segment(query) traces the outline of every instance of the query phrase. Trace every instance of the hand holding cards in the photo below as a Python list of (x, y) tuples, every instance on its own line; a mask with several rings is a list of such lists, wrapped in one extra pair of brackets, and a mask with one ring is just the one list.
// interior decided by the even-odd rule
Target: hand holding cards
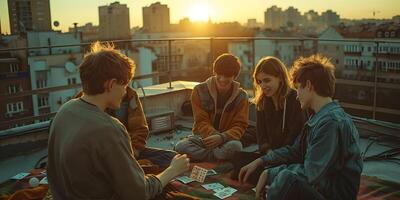
[(207, 174), (208, 170), (198, 166), (194, 166), (191, 173), (190, 178), (191, 178), (199, 182), (203, 183)]
[(191, 173), (190, 177), (186, 176), (181, 176), (177, 178), (175, 178), (185, 184), (195, 181), (202, 183), (203, 183), (207, 175), (208, 176), (216, 175), (218, 173), (214, 170), (208, 170), (204, 168), (198, 166), (194, 166)]

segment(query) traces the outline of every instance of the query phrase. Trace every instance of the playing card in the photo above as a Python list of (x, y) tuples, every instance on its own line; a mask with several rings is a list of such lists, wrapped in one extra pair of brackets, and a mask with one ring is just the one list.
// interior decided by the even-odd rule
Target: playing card
[(47, 177), (45, 177), (38, 183), (41, 184), (47, 185), (48, 183)]
[(232, 194), (228, 192), (223, 189), (222, 190), (213, 194), (215, 196), (216, 196), (220, 199), (224, 199), (231, 196)]
[(24, 178), (30, 174), (28, 173), (20, 173), (10, 178), (11, 179), (20, 180)]
[(199, 182), (203, 183), (204, 181), (208, 170), (200, 167), (198, 166), (194, 166), (191, 173), (190, 178), (191, 178)]
[(208, 184), (205, 184), (201, 186), (203, 187), (207, 190), (212, 190), (224, 188), (224, 186), (222, 184), (218, 183), (212, 183)]
[(183, 176), (175, 178), (185, 184), (195, 181), (195, 180), (187, 176)]
[(217, 193), (223, 190), (225, 188), (215, 188), (217, 189), (211, 189), (215, 192), (213, 193)]
[(236, 192), (237, 190), (231, 187), (225, 187), (224, 190), (225, 191), (228, 193), (232, 194)]
[(212, 170), (208, 170), (206, 175), (209, 176), (216, 175), (217, 173), (215, 170), (211, 169)]

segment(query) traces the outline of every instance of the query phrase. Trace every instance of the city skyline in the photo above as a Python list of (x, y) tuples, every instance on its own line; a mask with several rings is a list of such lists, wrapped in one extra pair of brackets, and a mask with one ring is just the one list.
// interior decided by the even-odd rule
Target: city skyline
[[(237, 21), (242, 24), (247, 22), (247, 19), (254, 18), (259, 22), (264, 23), (264, 13), (266, 9), (274, 5), (286, 9), (290, 6), (297, 8), (302, 14), (307, 11), (312, 9), (320, 14), (326, 10), (330, 9), (338, 13), (341, 18), (353, 19), (372, 18), (375, 11), (375, 18), (379, 19), (384, 18), (388, 19), (399, 14), (396, 10), (400, 5), (399, 0), (385, 0), (384, 2), (376, 0), (354, 0), (350, 1), (342, 0), (332, 0), (326, 1), (322, 4), (317, 0), (298, 0), (294, 1), (284, 0), (250, 0), (254, 3), (245, 4), (238, 0), (219, 0), (215, 1), (205, 0), (202, 1), (198, 0), (189, 2), (178, 0), (160, 0), (161, 3), (168, 5), (170, 12), (171, 23), (178, 23), (180, 19), (187, 17), (193, 21), (199, 20), (204, 21), (210, 19), (214, 22), (226, 22)], [(68, 27), (72, 27), (75, 21), (81, 26), (87, 23), (91, 22), (95, 25), (99, 25), (98, 12), (98, 7), (115, 2), (115, 0), (90, 0), (84, 1), (71, 0), (67, 1), (50, 1), (51, 18), (52, 22), (59, 21), (60, 27), (53, 27), (54, 30), (68, 31)], [(126, 4), (130, 10), (130, 27), (143, 26), (142, 15), (142, 7), (148, 6), (158, 1), (145, 0), (137, 2), (130, 0), (120, 0), (120, 4)], [(0, 0), (0, 16), (2, 33), (10, 33), (7, 0)], [(358, 8), (355, 13), (353, 8)], [(239, 9), (243, 10), (238, 14)], [(74, 14), (79, 12), (79, 16)]]

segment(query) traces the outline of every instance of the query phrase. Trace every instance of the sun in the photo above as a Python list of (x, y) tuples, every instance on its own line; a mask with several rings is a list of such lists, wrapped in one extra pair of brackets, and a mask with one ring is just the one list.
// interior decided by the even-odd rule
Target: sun
[(193, 21), (207, 21), (209, 18), (209, 10), (208, 6), (201, 4), (199, 4), (194, 6), (190, 9), (189, 10), (189, 18)]

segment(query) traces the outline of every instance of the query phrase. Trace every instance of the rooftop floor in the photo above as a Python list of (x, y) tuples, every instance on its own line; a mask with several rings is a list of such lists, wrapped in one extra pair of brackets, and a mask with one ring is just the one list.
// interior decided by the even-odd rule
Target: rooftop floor
[[(12, 158), (0, 161), (0, 183), (15, 175), (21, 172), (29, 172), (42, 157), (47, 155), (47, 149), (45, 148), (32, 152), (29, 154), (17, 156)], [(193, 124), (193, 120), (189, 117), (184, 119), (178, 119), (175, 124), (177, 128), (173, 131), (159, 134), (150, 135), (147, 145), (150, 147), (155, 147), (165, 149), (172, 150), (175, 144), (181, 139), (191, 134), (191, 128)], [(368, 161), (364, 163), (363, 175), (378, 177), (380, 179), (400, 183), (400, 168), (399, 164), (391, 161), (379, 160), (381, 161)], [(392, 147), (375, 142), (372, 139), (360, 138), (360, 148), (363, 153), (367, 150), (366, 156), (374, 155), (389, 149)], [(254, 151), (257, 149), (257, 145), (253, 144), (243, 150), (246, 151)], [(400, 159), (400, 155), (395, 158)]]

